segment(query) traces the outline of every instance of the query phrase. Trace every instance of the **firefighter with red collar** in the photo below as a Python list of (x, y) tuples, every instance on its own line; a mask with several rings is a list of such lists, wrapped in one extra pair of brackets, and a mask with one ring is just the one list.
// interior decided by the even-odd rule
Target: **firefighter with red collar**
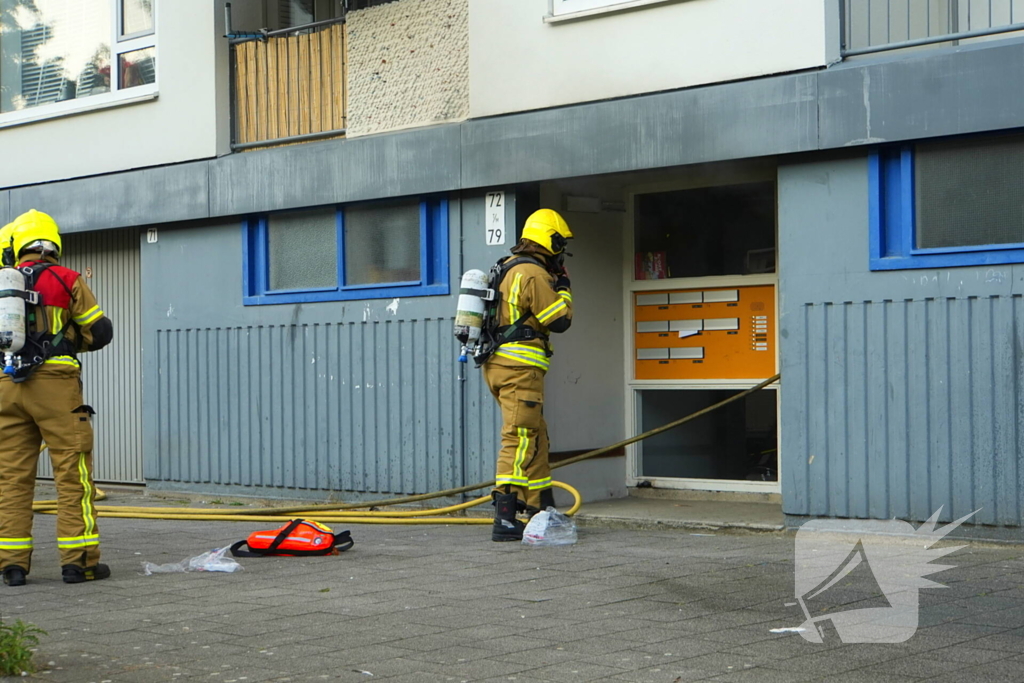
[(501, 447), (497, 463), (496, 485), (492, 493), (495, 506), (492, 541), (521, 541), (525, 524), (515, 516), (520, 511), (534, 513), (554, 505), (550, 467), (547, 426), (543, 416), (544, 380), (552, 355), (549, 334), (568, 331), (572, 318), (572, 297), (569, 280), (563, 265), (567, 240), (573, 236), (564, 219), (553, 209), (540, 209), (526, 220), (521, 238), (502, 265), (505, 269), (500, 284), (500, 308), (497, 332), (504, 340), (483, 365), (484, 378), (502, 413)]
[(114, 329), (80, 274), (59, 264), (61, 240), (56, 222), (49, 215), (33, 210), (20, 216), (0, 234), (10, 240), (2, 245), (25, 276), (26, 290), (38, 293), (37, 304), (26, 298), (26, 339), (24, 347), (7, 362), (0, 377), (0, 572), (7, 586), (25, 585), (32, 554), (32, 506), (38, 457), (44, 439), (49, 450), (58, 497), (57, 541), (64, 583), (77, 583), (110, 577), (109, 566), (100, 563), (99, 538), (94, 503), (96, 494), (92, 474), (93, 432), (91, 422), (92, 409), (83, 400), (78, 353), (98, 350), (110, 343)]

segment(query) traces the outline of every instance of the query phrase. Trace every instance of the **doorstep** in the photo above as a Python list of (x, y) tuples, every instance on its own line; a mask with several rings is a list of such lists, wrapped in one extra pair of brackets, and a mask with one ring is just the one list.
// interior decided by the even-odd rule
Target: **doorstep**
[(758, 494), (670, 491), (662, 489), (630, 489), (627, 497), (585, 503), (576, 516), (581, 526), (607, 526), (645, 528), (729, 529), (763, 531), (782, 531), (786, 527), (778, 494)]

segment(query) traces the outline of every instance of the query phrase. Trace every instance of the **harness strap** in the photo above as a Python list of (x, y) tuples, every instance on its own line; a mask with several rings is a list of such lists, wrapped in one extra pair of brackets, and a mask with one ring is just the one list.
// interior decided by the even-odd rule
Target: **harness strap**
[[(12, 376), (12, 381), (19, 383), (26, 381), (38, 367), (44, 363), (55, 354), (56, 350), (65, 338), (67, 329), (73, 324), (72, 317), (68, 308), (68, 318), (64, 323), (61, 329), (48, 341), (39, 341), (36, 333), (28, 333), (26, 343), (31, 342), (40, 351), (31, 358), (31, 364), (24, 364), (24, 360), (22, 367), (28, 369), (25, 373)], [(34, 290), (36, 281), (41, 274), (49, 271), (54, 264), (44, 262), (35, 264), (20, 269), (26, 276), (26, 283), (35, 300), (25, 299), (35, 306), (40, 304), (38, 291)], [(54, 273), (50, 273), (62, 286), (69, 297), (69, 303), (73, 296), (73, 292), (62, 279)], [(77, 359), (74, 350), (70, 350), (69, 355)], [(4, 289), (0, 293), (1, 297), (4, 291), (13, 291)], [(24, 359), (24, 354), (18, 353)]]
[(277, 550), (280, 546), (297, 527), (302, 523), (303, 519), (295, 519), (282, 529), (268, 547), (266, 552), (271, 553)]
[(230, 545), (230, 551), (234, 557), (243, 557), (247, 558), (262, 557), (265, 555), (259, 553), (240, 549), (247, 544), (247, 540), (242, 540)]
[(0, 290), (0, 298), (6, 298), (13, 297), (20, 298), (31, 304), (38, 304), (38, 292), (30, 290), (21, 290), (7, 289), (5, 290)]
[[(526, 325), (526, 321), (535, 315), (531, 312), (526, 312), (509, 325), (492, 327), (483, 331), (483, 335), (489, 342), (473, 357), (477, 367), (481, 367), (502, 344), (543, 339), (545, 354), (551, 356), (548, 336)], [(544, 264), (536, 258), (521, 255), (506, 258), (495, 264), (491, 271), (491, 285), (494, 296), (489, 302), (486, 313), (492, 324), (501, 317), (499, 310), (501, 303), (500, 287), (508, 271), (517, 265), (524, 263), (531, 263), (547, 270)]]

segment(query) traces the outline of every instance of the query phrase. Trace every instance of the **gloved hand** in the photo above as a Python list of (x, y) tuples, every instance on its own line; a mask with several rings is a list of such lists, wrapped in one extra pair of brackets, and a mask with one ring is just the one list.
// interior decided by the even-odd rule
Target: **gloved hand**
[(570, 280), (566, 274), (560, 274), (556, 279), (554, 286), (554, 290), (557, 292), (564, 291), (568, 291), (571, 289), (570, 284)]

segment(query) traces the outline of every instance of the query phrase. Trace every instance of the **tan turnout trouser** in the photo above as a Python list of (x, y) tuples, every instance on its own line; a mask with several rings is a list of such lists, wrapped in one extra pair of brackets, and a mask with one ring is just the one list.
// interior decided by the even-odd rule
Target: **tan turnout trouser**
[(32, 507), (37, 466), (41, 444), (45, 440), (49, 450), (58, 497), (57, 541), (62, 565), (94, 566), (99, 560), (99, 535), (94, 511), (95, 490), (92, 478), (93, 434), (90, 409), (83, 404), (80, 376), (77, 368), (69, 367), (54, 368), (42, 367), (27, 381), (16, 384), (5, 376), (0, 379), (0, 569), (15, 564), (29, 571), (33, 546), (32, 531), (33, 516)]
[(540, 490), (552, 487), (549, 460), (549, 443), (546, 423), (542, 414), (544, 395), (544, 371), (540, 368), (524, 365), (500, 365), (491, 360), (483, 366), (484, 378), (492, 394), (500, 405), (503, 423), (501, 431), (501, 447), (498, 455), (495, 490), (503, 492), (508, 485), (529, 508), (540, 509)]

